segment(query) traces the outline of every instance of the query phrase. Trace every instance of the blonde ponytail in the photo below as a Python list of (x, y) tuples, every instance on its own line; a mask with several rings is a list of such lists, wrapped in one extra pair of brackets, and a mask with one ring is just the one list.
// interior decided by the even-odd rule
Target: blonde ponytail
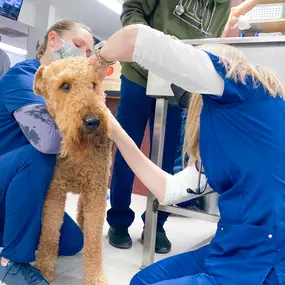
[(39, 60), (41, 59), (44, 54), (46, 50), (46, 44), (44, 41), (39, 47), (37, 50), (36, 55), (36, 59)]

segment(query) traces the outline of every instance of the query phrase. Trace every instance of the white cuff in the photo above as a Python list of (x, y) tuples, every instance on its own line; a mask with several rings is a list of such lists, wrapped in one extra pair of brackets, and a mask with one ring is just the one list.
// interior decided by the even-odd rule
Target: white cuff
[[(145, 25), (137, 25), (138, 29), (133, 57), (133, 61), (137, 63), (144, 68), (155, 74), (159, 77), (164, 79), (180, 87), (189, 92), (222, 96), (224, 89), (224, 81), (217, 72), (209, 56), (205, 51), (184, 43), (182, 41), (173, 39), (172, 37), (150, 27)], [(205, 74), (207, 74), (207, 79), (205, 82)]]
[[(160, 203), (163, 205), (171, 205), (176, 204), (199, 197), (198, 195), (189, 193), (186, 190), (190, 189), (195, 192), (197, 192), (198, 188), (199, 177), (199, 173), (194, 165), (186, 168), (184, 170), (174, 175), (168, 174), (167, 178), (165, 195), (164, 200)], [(204, 174), (201, 174), (200, 189), (205, 189), (207, 182), (207, 180)], [(209, 186), (203, 194), (213, 191)]]

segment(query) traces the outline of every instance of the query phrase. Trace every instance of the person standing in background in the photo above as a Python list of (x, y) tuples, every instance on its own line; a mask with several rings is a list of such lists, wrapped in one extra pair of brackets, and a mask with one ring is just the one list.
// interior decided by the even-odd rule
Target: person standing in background
[(0, 50), (0, 78), (10, 69), (11, 65), (10, 59), (8, 55), (1, 49)]
[[(150, 26), (167, 34), (172, 35), (180, 39), (192, 39), (221, 37), (228, 20), (231, 9), (230, 0), (165, 0), (161, 1), (155, 0), (126, 0), (123, 5), (123, 11), (121, 17), (122, 25), (125, 26), (138, 23)], [(122, 63), (122, 70), (120, 104), (117, 115), (117, 120), (140, 148), (146, 127), (149, 120), (151, 141), (152, 140), (155, 105), (155, 99), (146, 96), (147, 71), (135, 63)], [(134, 219), (134, 212), (130, 209), (131, 197), (134, 179), (134, 175), (118, 150), (115, 159), (111, 184), (111, 208), (107, 214), (107, 220), (110, 226), (109, 235), (109, 241), (112, 246), (125, 249), (132, 247), (132, 240), (129, 234), (128, 230)], [(182, 169), (181, 149), (183, 138), (182, 125), (184, 109), (178, 107), (174, 99), (170, 99), (167, 117), (163, 163), (162, 169), (171, 174)], [(170, 213), (159, 212), (155, 249), (157, 253), (168, 253), (171, 249), (171, 244), (166, 235), (163, 225)], [(196, 206), (196, 201), (191, 201), (178, 205), (183, 207)], [(145, 214), (141, 219), (145, 220)]]

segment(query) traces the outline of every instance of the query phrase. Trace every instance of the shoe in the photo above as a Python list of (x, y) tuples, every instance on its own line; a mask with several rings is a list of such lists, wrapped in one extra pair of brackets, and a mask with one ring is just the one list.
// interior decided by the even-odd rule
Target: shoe
[[(158, 224), (157, 229), (156, 237), (155, 252), (158, 254), (166, 254), (170, 252), (171, 250), (171, 243), (167, 237), (164, 229), (163, 226), (159, 225)], [(142, 239), (143, 242), (144, 240), (144, 230), (141, 237)]]
[(29, 264), (10, 262), (6, 265), (8, 266), (2, 266), (0, 263), (0, 284), (5, 285), (47, 285), (49, 284), (42, 275), (40, 271), (34, 267)]
[(198, 207), (200, 206), (190, 206), (186, 207), (186, 209), (200, 213), (206, 213), (201, 209)]
[(121, 227), (110, 227), (108, 234), (109, 239), (109, 243), (113, 246), (120, 249), (128, 249), (132, 247), (132, 240), (128, 232), (128, 228), (127, 227), (123, 227), (119, 226)]

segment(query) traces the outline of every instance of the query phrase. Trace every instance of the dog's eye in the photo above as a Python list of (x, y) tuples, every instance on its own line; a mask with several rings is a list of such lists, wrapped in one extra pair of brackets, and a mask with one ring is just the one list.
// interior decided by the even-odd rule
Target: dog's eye
[(70, 89), (70, 85), (66, 83), (63, 83), (60, 87), (60, 89), (64, 92), (68, 92)]
[(97, 85), (95, 84), (97, 83), (92, 83), (93, 90), (96, 90)]

